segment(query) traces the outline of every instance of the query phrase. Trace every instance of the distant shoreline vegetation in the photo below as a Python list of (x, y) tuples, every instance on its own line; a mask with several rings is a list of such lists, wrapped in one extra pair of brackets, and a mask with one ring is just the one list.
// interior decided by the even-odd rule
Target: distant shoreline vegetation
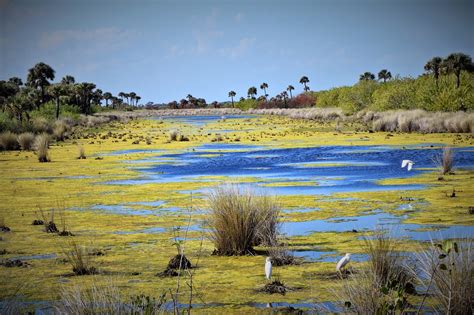
[(444, 58), (436, 57), (428, 60), (424, 68), (425, 72), (417, 78), (393, 76), (389, 70), (383, 68), (377, 75), (367, 72), (361, 74), (357, 83), (352, 86), (344, 86), (321, 91), (311, 91), (309, 85), (310, 79), (303, 75), (299, 81), (303, 90), (301, 94), (293, 95), (296, 87), (289, 85), (285, 90), (271, 98), (267, 92), (271, 86), (264, 81), (259, 87), (263, 94), (258, 96), (259, 89), (254, 86), (249, 87), (246, 97), (240, 97), (232, 90), (227, 93), (231, 101), (207, 103), (205, 99), (188, 95), (179, 101), (173, 101), (166, 104), (154, 104), (150, 102), (144, 105), (138, 105), (141, 97), (134, 92), (127, 93), (121, 92), (116, 96), (97, 88), (95, 84), (87, 82), (76, 83), (73, 76), (67, 75), (60, 82), (54, 83), (55, 71), (47, 64), (40, 62), (28, 71), (26, 83), (16, 76), (0, 82), (0, 131), (10, 131), (17, 132), (34, 131), (33, 125), (36, 119), (45, 119), (51, 122), (60, 118), (78, 120), (81, 114), (86, 115), (112, 110), (131, 111), (138, 109), (169, 109), (174, 110), (208, 108), (228, 108), (244, 110), (287, 108), (303, 108), (310, 107), (339, 109), (347, 116), (363, 111), (379, 112), (393, 110), (410, 110), (419, 109), (432, 112), (439, 111), (443, 112), (470, 111), (474, 110), (474, 66), (470, 56), (462, 53), (453, 53)]

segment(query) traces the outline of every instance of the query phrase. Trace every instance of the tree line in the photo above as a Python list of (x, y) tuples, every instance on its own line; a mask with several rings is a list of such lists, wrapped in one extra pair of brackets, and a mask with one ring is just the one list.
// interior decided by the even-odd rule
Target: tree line
[(77, 82), (73, 76), (69, 75), (64, 76), (59, 82), (54, 83), (52, 82), (55, 78), (55, 70), (50, 66), (41, 62), (28, 70), (26, 82), (25, 83), (18, 77), (14, 77), (0, 81), (0, 104), (2, 112), (6, 113), (14, 117), (20, 122), (24, 119), (29, 120), (29, 113), (34, 110), (39, 110), (47, 103), (52, 101), (55, 105), (55, 118), (59, 118), (61, 104), (71, 105), (76, 108), (78, 112), (86, 115), (92, 114), (94, 106), (101, 106), (101, 102), (105, 100), (105, 107), (109, 109), (109, 102), (112, 109), (122, 109), (128, 106), (137, 106), (141, 97), (134, 92), (127, 93), (121, 92), (116, 96), (109, 92), (104, 92), (93, 83), (87, 82)]

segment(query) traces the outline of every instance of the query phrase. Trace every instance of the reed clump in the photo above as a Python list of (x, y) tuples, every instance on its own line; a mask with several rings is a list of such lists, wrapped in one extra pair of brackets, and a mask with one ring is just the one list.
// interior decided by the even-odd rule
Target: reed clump
[(35, 142), (36, 151), (38, 158), (39, 162), (50, 162), (49, 151), (49, 136), (45, 133), (44, 133), (37, 136)]
[(255, 252), (253, 247), (259, 245), (271, 245), (276, 243), (279, 225), (278, 219), (280, 211), (279, 207), (273, 198), (268, 196), (255, 194), (236, 185), (225, 185), (217, 188), (209, 194), (209, 215), (208, 222), (210, 229), (210, 237), (216, 248), (215, 253), (219, 255), (243, 255)]
[(29, 151), (33, 148), (35, 137), (35, 136), (33, 133), (29, 132), (24, 132), (26, 133), (19, 134), (18, 137), (18, 142), (20, 146), (21, 149), (25, 151)]

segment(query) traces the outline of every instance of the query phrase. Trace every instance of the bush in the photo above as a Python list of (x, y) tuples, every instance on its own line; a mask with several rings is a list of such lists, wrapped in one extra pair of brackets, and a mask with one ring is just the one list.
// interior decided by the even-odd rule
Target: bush
[(210, 227), (210, 238), (214, 243), (217, 255), (243, 255), (254, 252), (253, 247), (259, 245), (272, 245), (276, 242), (279, 224), (278, 222), (279, 208), (273, 199), (267, 196), (259, 196), (254, 194), (249, 191), (244, 191), (237, 186), (233, 185), (219, 187), (209, 194), (209, 210), (210, 208), (208, 223)]
[(58, 120), (54, 122), (53, 134), (54, 138), (58, 141), (63, 141), (65, 137), (68, 127), (67, 123), (63, 120)]
[[(438, 243), (433, 243), (430, 248), (421, 252), (418, 257), (421, 270), (417, 271), (418, 279), (426, 288), (427, 294), (434, 295), (434, 299), (439, 303), (440, 313), (451, 314), (472, 314), (472, 305), (474, 305), (474, 266), (474, 260), (473, 243), (472, 239), (461, 239), (458, 243), (450, 241), (445, 241)], [(420, 309), (423, 305), (424, 299), (420, 307)]]
[(40, 162), (48, 162), (50, 161), (49, 154), (49, 136), (45, 133), (44, 133), (37, 136), (35, 142), (36, 151), (38, 158)]
[(15, 150), (19, 148), (19, 145), (17, 141), (17, 136), (11, 132), (7, 131), (0, 134), (0, 149), (5, 150)]
[(72, 267), (74, 274), (79, 275), (89, 275), (98, 273), (97, 269), (92, 265), (90, 251), (87, 247), (83, 246), (79, 246), (78, 244), (73, 241), (71, 241), (69, 245), (69, 249), (63, 250), (65, 256), (67, 261)]
[(35, 136), (34, 134), (30, 132), (26, 132), (19, 135), (18, 136), (18, 142), (22, 150), (28, 151), (32, 149), (34, 142)]

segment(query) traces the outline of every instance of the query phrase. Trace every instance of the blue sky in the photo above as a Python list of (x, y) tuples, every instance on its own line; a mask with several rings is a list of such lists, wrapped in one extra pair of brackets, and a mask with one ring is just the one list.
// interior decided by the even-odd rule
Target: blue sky
[(389, 1), (382, 0), (274, 1), (160, 1), (86, 0), (82, 1), (62, 0), (0, 0), (0, 80), (14, 76), (26, 77), (27, 70), (40, 61), (46, 62), (56, 70), (57, 80), (67, 74), (73, 75), (77, 81), (93, 82), (105, 92), (135, 92), (142, 97), (141, 102), (166, 102), (183, 98), (188, 94), (205, 98), (208, 102), (227, 100), (228, 91), (235, 90), (238, 97), (245, 96), (248, 87), (268, 82), (268, 94), (273, 95), (282, 91), (291, 83), (299, 93), (303, 88), (298, 82), (302, 75), (309, 76), (311, 90), (318, 90), (355, 83), (362, 72), (369, 71), (375, 73), (386, 67), (393, 75), (416, 76), (423, 72), (423, 65), (433, 56), (445, 56), (452, 52), (463, 52), (474, 56), (473, 19), (474, 1), (450, 0), (411, 0)]

